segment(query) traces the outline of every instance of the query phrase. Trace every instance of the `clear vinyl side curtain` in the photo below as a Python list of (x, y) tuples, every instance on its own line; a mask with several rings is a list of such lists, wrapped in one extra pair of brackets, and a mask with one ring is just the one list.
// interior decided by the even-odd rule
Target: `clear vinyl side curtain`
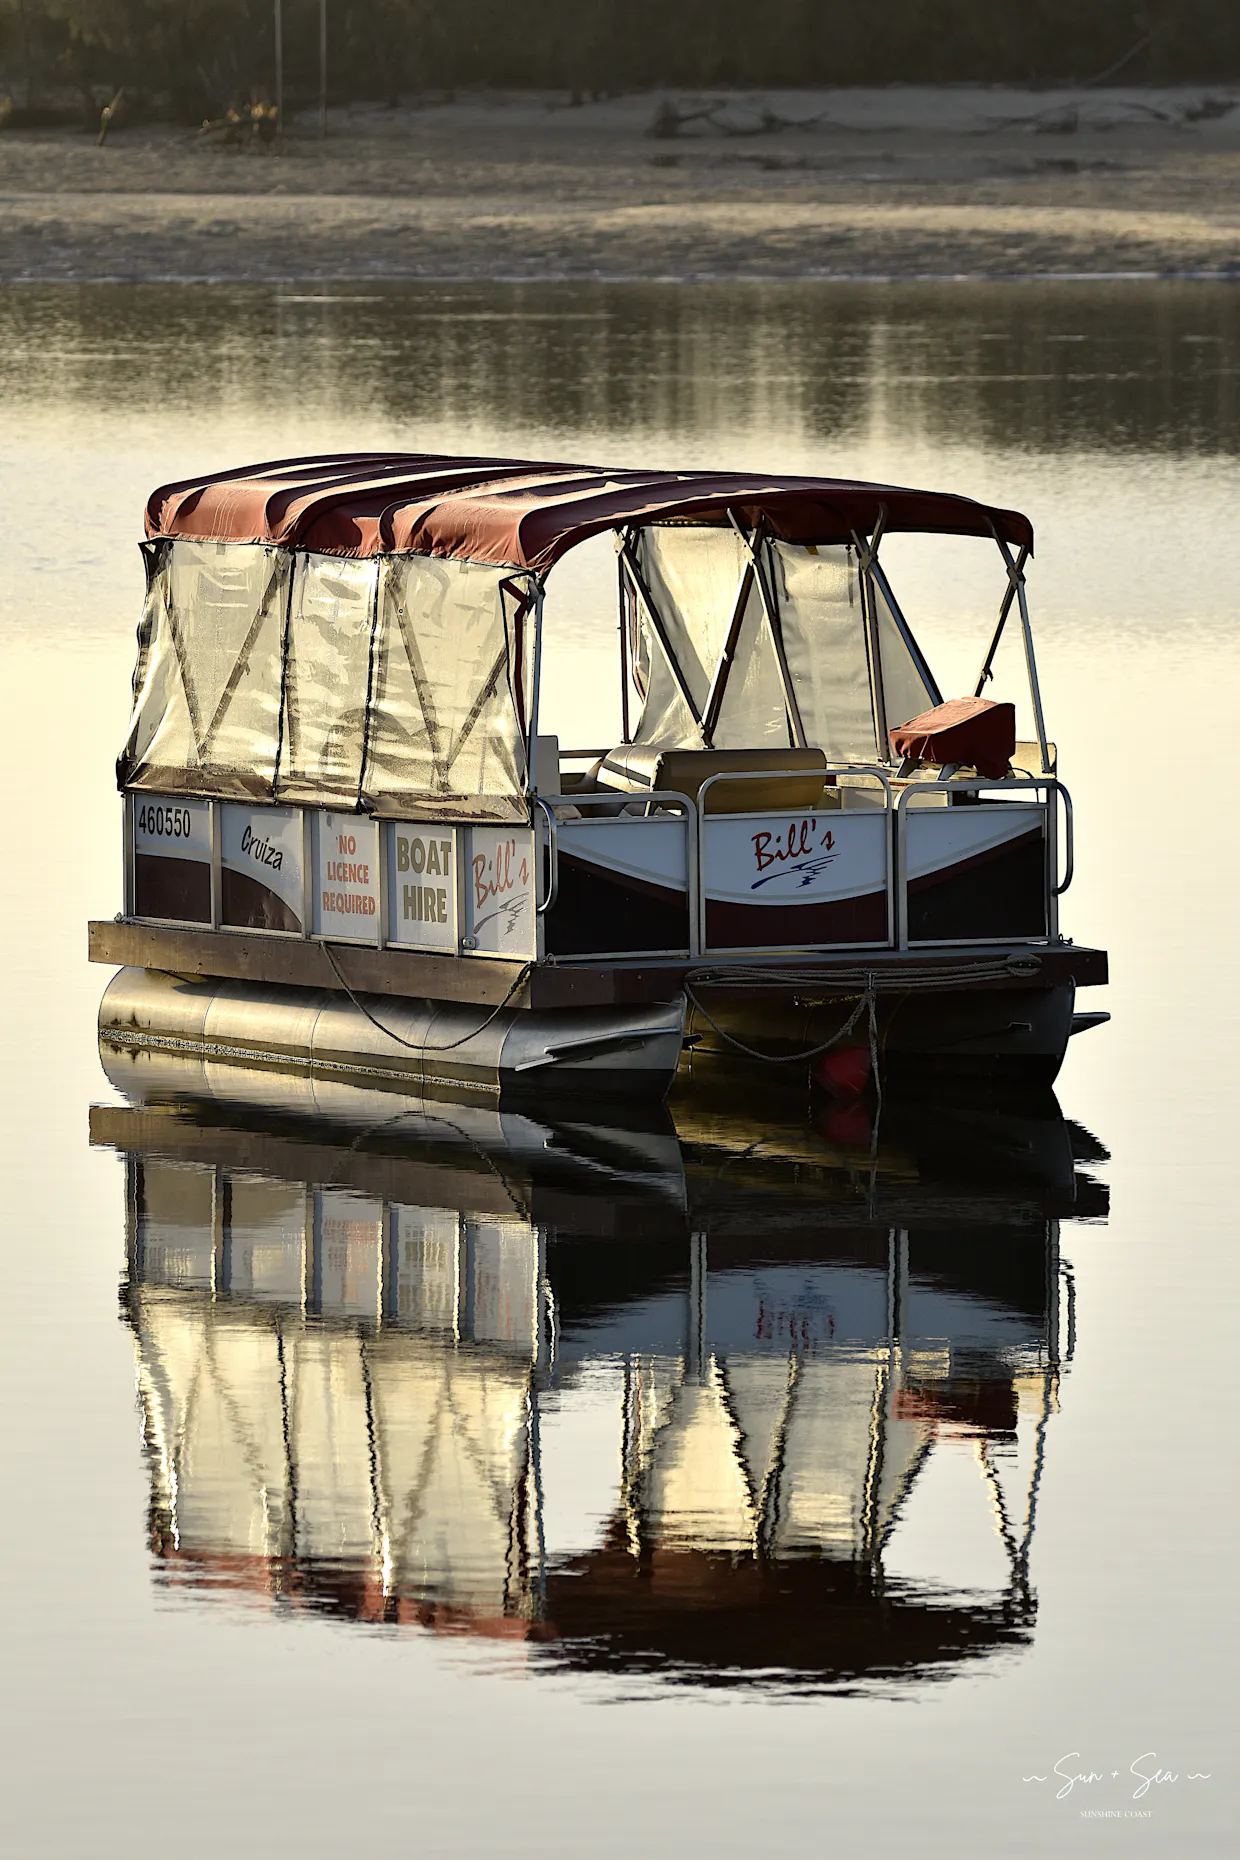
[(117, 774), (122, 787), (227, 798), (383, 809), (424, 801), (438, 811), (511, 817), (523, 813), (534, 642), (534, 580), (527, 574), (483, 564), (409, 556), (353, 560), (251, 545), (179, 542), (147, 545), (148, 583), (134, 684), (134, 710)]
[(923, 662), (896, 622), (879, 583), (871, 577), (873, 612), (868, 615), (856, 549), (847, 545), (806, 545), (759, 537), (752, 548), (737, 530), (718, 525), (650, 525), (634, 533), (628, 549), (627, 610), (630, 616), (630, 658), (642, 708), (633, 736), (638, 743), (679, 748), (781, 748), (794, 741), (793, 713), (808, 745), (821, 748), (831, 760), (872, 761), (888, 748), (879, 742), (880, 711), (889, 729), (939, 701)]

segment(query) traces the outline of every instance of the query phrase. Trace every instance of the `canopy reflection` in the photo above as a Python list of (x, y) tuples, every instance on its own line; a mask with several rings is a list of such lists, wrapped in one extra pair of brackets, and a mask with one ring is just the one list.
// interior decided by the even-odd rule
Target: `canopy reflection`
[[(1037, 1617), (1030, 1562), (1038, 1489), (1073, 1341), (1071, 1274), (1060, 1253), (1059, 1218), (1105, 1213), (1105, 1194), (1073, 1160), (1090, 1149), (1047, 1094), (1012, 1108), (887, 1104), (878, 1138), (857, 1110), (757, 1124), (704, 1080), (666, 1117), (627, 1127), (536, 1120), (466, 1105), (426, 1105), (268, 1074), (108, 1058), (131, 1104), (92, 1111), (92, 1140), (125, 1154), (128, 1263), (121, 1305), (134, 1335), (155, 1580), (181, 1597), (209, 1594), (359, 1623), (501, 1638), (535, 1665), (705, 1683), (803, 1688), (922, 1679), (1028, 1643)], [(1003, 1576), (982, 1590), (945, 1568), (932, 1580), (895, 1580), (885, 1566), (931, 1456), (966, 1444), (978, 1463), (972, 1498), (999, 1535)]]

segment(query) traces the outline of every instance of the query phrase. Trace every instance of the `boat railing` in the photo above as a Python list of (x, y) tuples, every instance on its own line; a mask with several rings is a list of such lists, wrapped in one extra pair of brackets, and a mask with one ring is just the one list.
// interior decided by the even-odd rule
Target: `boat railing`
[[(1046, 941), (1058, 936), (1058, 899), (1070, 886), (1074, 871), (1074, 835), (1071, 797), (1065, 786), (1054, 776), (1011, 775), (999, 778), (968, 777), (908, 783), (894, 799), (895, 892), (898, 904), (896, 946), (902, 948), (929, 944), (958, 946), (995, 942), (994, 936), (922, 938), (913, 933), (909, 906), (911, 853), (915, 848), (910, 817), (920, 802), (928, 807), (943, 795), (974, 795), (978, 797), (969, 814), (1011, 808), (1012, 790), (1045, 791), (1045, 800), (1038, 800), (1035, 811), (1041, 815), (1044, 838), (1046, 916), (1044, 934)], [(1063, 805), (1065, 870), (1059, 877), (1059, 808)], [(1012, 938), (1017, 941), (1040, 939)]]
[[(646, 797), (625, 795), (619, 791), (587, 792), (575, 790), (570, 793), (534, 797), (535, 808), (544, 818), (547, 828), (548, 873), (545, 894), (537, 904), (537, 914), (544, 915), (553, 908), (559, 896), (559, 834), (560, 816), (557, 810), (590, 806), (609, 809), (608, 818), (631, 825), (635, 819), (647, 819), (655, 807), (660, 811), (669, 806), (677, 806), (690, 830), (686, 848), (690, 893), (696, 889), (697, 835), (693, 829), (697, 814), (693, 799), (681, 792), (659, 790)], [(635, 802), (640, 803), (640, 812), (629, 811)]]
[[(753, 783), (753, 774), (744, 770), (719, 772), (704, 779), (698, 793), (697, 823), (699, 883), (695, 905), (700, 952), (716, 954), (731, 949), (777, 951), (800, 947), (799, 943), (776, 938), (764, 943), (724, 944), (709, 934), (710, 877), (715, 840), (725, 861), (727, 857), (726, 835), (737, 823), (770, 820), (773, 810), (711, 811), (705, 800), (711, 791), (739, 781)], [(855, 940), (853, 947), (891, 947), (898, 919), (895, 885), (894, 835), (896, 817), (890, 771), (879, 765), (827, 761), (823, 773), (871, 778), (878, 785), (882, 819), (884, 889), (886, 900), (886, 922), (882, 937)], [(831, 823), (843, 809), (813, 810), (809, 816), (794, 808), (789, 810), (789, 820), (803, 818)], [(763, 770), (761, 780), (779, 780), (780, 770)], [(787, 776), (804, 779), (804, 771), (790, 769)], [(878, 806), (864, 811), (872, 817), (881, 812)]]
[[(1055, 776), (958, 777), (913, 781), (897, 787), (889, 767), (839, 761), (826, 764), (826, 774), (866, 779), (875, 789), (873, 806), (787, 810), (787, 822), (816, 822), (828, 831), (834, 823), (873, 822), (872, 835), (882, 843), (882, 881), (886, 918), (882, 934), (841, 940), (835, 947), (899, 949), (1049, 941), (1058, 937), (1057, 900), (1071, 885), (1074, 869), (1073, 805), (1067, 788)], [(1017, 932), (956, 936), (919, 933), (909, 893), (916, 890), (919, 823), (913, 816), (932, 808), (951, 819), (954, 801), (969, 796), (968, 821), (973, 827), (1003, 809), (1002, 822), (1010, 827), (1016, 791), (1028, 796), (1030, 831), (1042, 833), (1045, 916), (1039, 925)], [(708, 795), (722, 795), (728, 784), (754, 782), (751, 770), (714, 773), (703, 782), (695, 799), (681, 792), (657, 790), (631, 794), (613, 790), (537, 797), (537, 808), (546, 822), (546, 888), (538, 909), (545, 917), (559, 897), (559, 845), (566, 808), (605, 807), (616, 821), (638, 826), (670, 807), (679, 811), (686, 822), (686, 871), (689, 909), (689, 956), (770, 953), (806, 947), (803, 941), (758, 940), (730, 943), (710, 935), (709, 915), (713, 855), (727, 856), (726, 836), (742, 823), (746, 830), (784, 818), (777, 808), (731, 812), (709, 807)], [(779, 780), (781, 770), (763, 769), (762, 781)], [(680, 952), (669, 949), (643, 953), (670, 956)], [(804, 770), (788, 770), (786, 775), (803, 779)]]
[[(260, 851), (283, 844), (289, 919), (232, 915), (223, 873), (224, 802), (130, 793), (126, 796), (126, 917), (137, 921), (416, 950), (451, 955), (560, 961), (723, 958), (820, 948), (857, 951), (1056, 941), (1059, 899), (1073, 881), (1074, 849), (1072, 799), (1057, 777), (1045, 774), (899, 781), (883, 764), (827, 763), (824, 775), (849, 778), (833, 804), (754, 808), (752, 770), (719, 771), (704, 779), (696, 795), (677, 790), (581, 790), (533, 797), (526, 823), (406, 822), (296, 807), (237, 807)], [(560, 856), (565, 851), (619, 886), (615, 902), (598, 906), (598, 925), (557, 951), (556, 910), (565, 903)], [(198, 886), (199, 902), (173, 905), (138, 896), (136, 835), (142, 812), (154, 817), (158, 848)], [(617, 914), (626, 886), (664, 899), (661, 932), (637, 947)], [(805, 769), (762, 769), (761, 784), (805, 779)], [(725, 811), (737, 783), (751, 785), (744, 810)], [(337, 873), (329, 863), (343, 834), (350, 865)], [(331, 888), (338, 879), (357, 896), (332, 898), (318, 879)]]

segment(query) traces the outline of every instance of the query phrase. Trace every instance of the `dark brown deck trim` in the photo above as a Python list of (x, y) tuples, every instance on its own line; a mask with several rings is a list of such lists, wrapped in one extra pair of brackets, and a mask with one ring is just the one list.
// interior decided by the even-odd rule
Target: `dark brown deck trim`
[[(89, 960), (117, 967), (133, 966), (182, 975), (249, 981), (256, 984), (340, 990), (340, 983), (322, 947), (314, 941), (260, 934), (165, 927), (124, 921), (98, 920), (89, 923)], [(1107, 952), (1068, 944), (1046, 946), (997, 943), (967, 948), (817, 952), (782, 956), (737, 954), (736, 958), (770, 971), (786, 966), (801, 973), (794, 991), (805, 994), (804, 971), (809, 967), (827, 982), (833, 968), (853, 974), (863, 968), (895, 987), (903, 969), (952, 968), (1011, 955), (1038, 961), (1036, 973), (962, 982), (966, 989), (1053, 986), (1072, 980), (1079, 988), (1108, 982)], [(358, 992), (498, 1005), (521, 975), (522, 963), (333, 944), (333, 954), (350, 986)], [(693, 970), (726, 970), (729, 958), (712, 957), (692, 962), (683, 959), (545, 963), (535, 968), (513, 998), (512, 1006), (539, 1009), (637, 1004), (672, 1000)]]

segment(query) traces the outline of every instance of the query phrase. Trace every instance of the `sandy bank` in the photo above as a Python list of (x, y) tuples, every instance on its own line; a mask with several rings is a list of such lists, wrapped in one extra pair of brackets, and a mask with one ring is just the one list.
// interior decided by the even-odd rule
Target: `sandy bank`
[(360, 108), (332, 113), (326, 141), (295, 121), (279, 153), (221, 145), (166, 128), (117, 133), (103, 148), (69, 131), (0, 134), (0, 280), (582, 277), (802, 277), (1204, 273), (1240, 276), (1240, 107), (1200, 91), (891, 90), (672, 98), (674, 134), (651, 134), (658, 99), (637, 96), (573, 109), (552, 98), (493, 99), (395, 110)]

